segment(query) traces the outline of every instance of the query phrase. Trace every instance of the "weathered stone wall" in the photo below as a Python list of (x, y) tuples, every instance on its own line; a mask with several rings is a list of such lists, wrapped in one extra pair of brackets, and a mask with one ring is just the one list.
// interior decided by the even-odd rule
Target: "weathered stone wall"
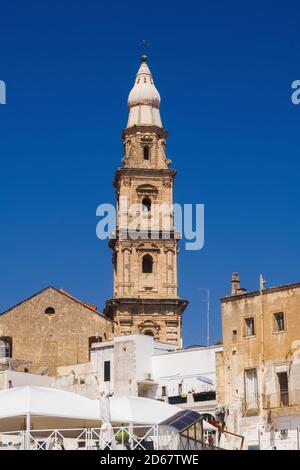
[(114, 346), (114, 374), (117, 379), (115, 382), (115, 392), (117, 395), (138, 396), (138, 388), (136, 380), (136, 344), (132, 341), (128, 341), (116, 342)]
[[(218, 403), (229, 406), (229, 414), (227, 418), (227, 424), (233, 432), (241, 432), (259, 425), (267, 429), (275, 424), (275, 416), (279, 416), (298, 414), (297, 407), (300, 403), (300, 284), (289, 285), (266, 289), (261, 292), (254, 292), (235, 295), (222, 299), (223, 354), (217, 354), (217, 391)], [(245, 401), (245, 373), (246, 369), (257, 369), (257, 409), (248, 410)], [(288, 377), (288, 406), (283, 406), (280, 397), (280, 389), (277, 373), (286, 372)], [(280, 312), (284, 313), (284, 328), (281, 332), (276, 331), (274, 314)], [(254, 317), (254, 335), (246, 336), (245, 331), (245, 318)]]
[[(54, 375), (58, 366), (81, 363), (89, 361), (89, 338), (95, 336), (101, 337), (103, 340), (112, 338), (112, 324), (109, 320), (59, 291), (50, 287), (0, 315), (0, 337), (12, 337), (12, 359), (18, 360), (32, 361), (29, 365), (24, 364), (20, 369), (28, 368), (30, 372), (37, 372), (40, 368), (49, 367), (49, 375)], [(50, 307), (54, 309), (56, 313), (45, 313), (45, 310)]]

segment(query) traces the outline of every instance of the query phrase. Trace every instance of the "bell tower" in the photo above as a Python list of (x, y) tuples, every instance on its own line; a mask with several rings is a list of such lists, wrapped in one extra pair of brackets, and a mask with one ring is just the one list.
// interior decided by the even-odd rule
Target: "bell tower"
[[(166, 157), (166, 144), (167, 132), (163, 127), (160, 115), (160, 96), (154, 84), (152, 75), (147, 64), (147, 56), (142, 54), (141, 63), (134, 84), (128, 98), (128, 107), (129, 113), (127, 125), (122, 134), (124, 147), (123, 166), (116, 170), (114, 185), (116, 192), (118, 213), (115, 239), (110, 241), (110, 246), (113, 252), (114, 278), (114, 297), (107, 301), (105, 311), (106, 315), (115, 321), (115, 335), (139, 333), (153, 336), (157, 340), (181, 346), (182, 314), (188, 302), (178, 297), (177, 263), (178, 241), (174, 228), (173, 211), (173, 187), (176, 171), (170, 168), (171, 161)], [(138, 229), (134, 235), (129, 231), (133, 222)]]

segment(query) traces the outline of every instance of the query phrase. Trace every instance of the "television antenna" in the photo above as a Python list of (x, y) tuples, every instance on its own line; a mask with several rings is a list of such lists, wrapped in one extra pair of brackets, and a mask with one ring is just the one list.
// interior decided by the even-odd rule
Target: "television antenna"
[(201, 295), (200, 296), (200, 302), (205, 303), (206, 303), (207, 306), (206, 311), (207, 332), (206, 330), (207, 338), (207, 347), (209, 347), (210, 343), (210, 292), (209, 288), (199, 288), (198, 290), (203, 294)]

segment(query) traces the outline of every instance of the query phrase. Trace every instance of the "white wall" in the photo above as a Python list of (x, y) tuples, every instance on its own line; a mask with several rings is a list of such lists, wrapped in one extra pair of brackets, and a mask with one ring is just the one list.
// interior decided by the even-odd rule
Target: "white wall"
[[(218, 347), (202, 348), (195, 348), (186, 350), (155, 354), (152, 359), (152, 367), (154, 379), (160, 383), (160, 388), (157, 393), (161, 396), (161, 387), (166, 386), (168, 396), (174, 396), (178, 395), (178, 385), (182, 382), (182, 393), (186, 395), (189, 391), (193, 391), (197, 393), (207, 391), (215, 390), (216, 373), (215, 368), (215, 353), (223, 349), (219, 345)], [(205, 382), (204, 378), (208, 378), (208, 382)]]
[(51, 383), (52, 379), (51, 377), (40, 375), (21, 372), (7, 370), (0, 373), (0, 389), (6, 389), (12, 387), (18, 387), (30, 385), (33, 386), (49, 387)]

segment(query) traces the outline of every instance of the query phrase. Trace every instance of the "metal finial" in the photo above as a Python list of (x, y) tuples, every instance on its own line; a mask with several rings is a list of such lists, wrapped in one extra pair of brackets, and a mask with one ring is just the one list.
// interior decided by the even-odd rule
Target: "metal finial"
[[(143, 49), (141, 50), (145, 50), (148, 46), (149, 48), (149, 43), (144, 39), (140, 42), (139, 46)], [(142, 62), (147, 62), (147, 56), (144, 52), (141, 57)]]

